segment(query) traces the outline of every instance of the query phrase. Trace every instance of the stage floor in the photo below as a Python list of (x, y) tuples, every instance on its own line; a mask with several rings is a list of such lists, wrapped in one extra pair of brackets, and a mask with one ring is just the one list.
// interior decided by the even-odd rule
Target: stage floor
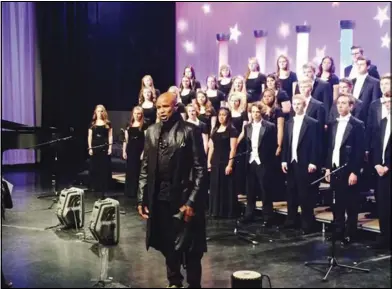
[[(230, 277), (233, 272), (239, 270), (253, 270), (270, 276), (273, 287), (336, 287), (391, 288), (391, 280), (390, 256), (388, 252), (377, 251), (366, 246), (377, 233), (363, 232), (365, 240), (346, 248), (337, 247), (337, 259), (343, 264), (352, 265), (356, 262), (362, 267), (370, 269), (370, 273), (346, 272), (337, 268), (332, 272), (327, 283), (321, 283), (322, 273), (303, 265), (305, 261), (324, 261), (329, 254), (330, 244), (320, 232), (304, 237), (294, 230), (277, 231), (276, 228), (265, 229), (253, 224), (249, 229), (258, 233), (259, 245), (253, 246), (233, 236), (209, 241), (208, 250), (203, 259), (203, 274), (202, 283), (203, 287), (230, 287)], [(79, 240), (75, 230), (59, 231), (43, 229), (58, 223), (54, 213), (56, 205), (51, 211), (47, 209), (51, 202), (51, 198), (37, 199), (38, 195), (45, 191), (36, 184), (37, 177), (35, 172), (23, 173), (4, 173), (5, 178), (15, 185), (13, 194), (14, 208), (6, 211), (6, 220), (2, 222), (2, 269), (7, 279), (12, 280), (15, 288), (60, 287), (90, 288), (101, 275), (101, 264), (97, 246)], [(119, 199), (122, 209), (127, 213), (120, 216), (121, 228), (120, 244), (108, 249), (108, 262), (103, 265), (103, 274), (112, 278), (112, 284), (105, 287), (163, 288), (167, 285), (164, 260), (160, 253), (151, 248), (147, 253), (145, 246), (145, 224), (136, 214), (134, 200), (125, 200), (120, 191), (113, 191), (114, 198)], [(235, 222), (226, 220), (208, 220), (208, 236), (230, 232)], [(86, 193), (86, 210), (91, 210), (95, 200), (92, 193)], [(92, 213), (86, 213), (86, 224), (90, 219)]]

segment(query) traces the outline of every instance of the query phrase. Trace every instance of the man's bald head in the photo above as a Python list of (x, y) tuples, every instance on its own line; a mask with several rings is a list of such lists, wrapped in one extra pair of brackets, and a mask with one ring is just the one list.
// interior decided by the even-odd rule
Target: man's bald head
[(158, 112), (158, 116), (162, 122), (168, 121), (175, 111), (177, 103), (177, 97), (173, 93), (167, 92), (160, 95), (156, 103), (156, 107)]

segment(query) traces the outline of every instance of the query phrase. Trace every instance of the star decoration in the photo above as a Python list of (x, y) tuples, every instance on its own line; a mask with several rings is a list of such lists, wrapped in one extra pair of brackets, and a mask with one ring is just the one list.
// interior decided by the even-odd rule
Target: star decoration
[(185, 48), (186, 53), (191, 54), (193, 54), (195, 49), (194, 48), (194, 43), (188, 40), (186, 40), (183, 44), (184, 50)]
[(377, 7), (378, 11), (376, 16), (372, 19), (377, 20), (378, 20), (380, 25), (380, 29), (383, 25), (385, 20), (386, 21), (391, 19), (390, 18), (387, 14), (388, 10), (388, 5), (383, 9), (382, 9), (379, 7)]
[(381, 48), (385, 47), (389, 49), (390, 45), (390, 36), (388, 35), (388, 31), (382, 38), (381, 36), (382, 45), (381, 43)]
[(286, 23), (282, 22), (279, 27), (278, 29), (278, 33), (281, 37), (285, 39), (287, 37), (290, 35), (290, 27), (288, 23)]
[(211, 8), (209, 4), (205, 3), (207, 4), (204, 4), (202, 7), (202, 11), (203, 9), (204, 14), (209, 14), (211, 12)]
[(340, 3), (341, 2), (332, 2), (332, 6), (333, 8), (338, 7), (339, 7)]
[(231, 26), (230, 29), (230, 40), (232, 40), (236, 42), (237, 44), (238, 42), (238, 38), (241, 34), (242, 36), (242, 32), (238, 30), (238, 24), (234, 24), (236, 25), (232, 28)]
[(322, 60), (325, 56), (326, 47), (324, 44), (323, 48), (316, 48), (316, 55), (313, 59), (313, 62), (318, 65), (319, 64), (320, 64)]
[(187, 21), (183, 19), (179, 19), (177, 23), (177, 29), (179, 33), (183, 33), (187, 31), (188, 29), (188, 23)]

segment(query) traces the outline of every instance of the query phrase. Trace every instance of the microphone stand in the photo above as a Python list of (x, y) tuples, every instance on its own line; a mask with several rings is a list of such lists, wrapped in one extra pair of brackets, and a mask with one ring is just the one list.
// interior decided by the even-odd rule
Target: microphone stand
[[(305, 266), (319, 265), (328, 266), (329, 266), (328, 270), (327, 270), (326, 274), (322, 280), (324, 282), (326, 282), (329, 275), (333, 268), (337, 267), (342, 268), (359, 271), (368, 273), (371, 271), (368, 269), (366, 269), (350, 266), (339, 264), (339, 263), (335, 256), (336, 229), (335, 226), (335, 192), (336, 191), (332, 190), (333, 194), (332, 213), (333, 211), (333, 221), (330, 223), (333, 225), (332, 232), (331, 240), (332, 244), (331, 249), (331, 255), (326, 262), (305, 262)], [(311, 183), (311, 185), (313, 185), (317, 184), (321, 181), (326, 177), (329, 176), (333, 176), (338, 172), (347, 166), (348, 164), (347, 163), (332, 171), (328, 174)]]
[[(52, 170), (52, 187), (54, 191), (50, 193), (40, 195), (36, 198), (40, 199), (43, 198), (51, 197), (55, 196), (54, 200), (53, 198), (53, 202), (48, 208), (50, 210), (57, 201), (57, 198), (59, 194), (58, 185), (58, 176), (57, 172), (53, 172), (53, 168)], [(48, 145), (55, 144), (54, 146), (55, 150), (54, 163), (54, 167), (58, 167), (58, 153), (57, 144), (63, 141), (69, 140), (70, 139), (74, 137), (72, 136), (66, 136), (68, 137), (59, 138), (33, 146), (25, 148), (26, 149), (33, 149)]]
[[(238, 218), (236, 218), (234, 228), (232, 233), (224, 234), (213, 236), (209, 236), (205, 239), (208, 241), (212, 241), (215, 239), (233, 236), (237, 236), (239, 238), (252, 244), (252, 245), (256, 245), (259, 243), (253, 239), (257, 236), (254, 234), (239, 228), (239, 225)], [(233, 157), (228, 159), (228, 161), (239, 158), (239, 157), (250, 154), (253, 151), (249, 150), (244, 152), (237, 154)], [(218, 165), (227, 163), (227, 161), (223, 162), (218, 163)], [(237, 198), (237, 205), (238, 203), (238, 196)], [(207, 168), (210, 169), (211, 167)], [(217, 165), (212, 166), (213, 167)]]

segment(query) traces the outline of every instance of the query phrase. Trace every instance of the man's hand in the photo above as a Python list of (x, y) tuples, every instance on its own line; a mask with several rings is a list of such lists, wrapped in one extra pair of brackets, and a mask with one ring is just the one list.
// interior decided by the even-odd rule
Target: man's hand
[(276, 152), (276, 154), (274, 155), (279, 156), (282, 150), (283, 149), (279, 146), (278, 145)]
[(313, 164), (309, 164), (308, 167), (308, 172), (310, 173), (314, 173), (317, 169), (318, 168), (314, 165)]
[(348, 179), (349, 186), (356, 185), (357, 183), (357, 176), (353, 173), (351, 173), (349, 177), (349, 181)]
[(185, 205), (180, 208), (181, 213), (182, 212), (184, 212), (184, 220), (185, 222), (189, 222), (194, 215), (194, 211), (193, 208)]
[[(140, 205), (138, 205), (138, 212), (140, 216), (144, 219), (148, 219), (149, 218), (148, 213), (149, 215), (149, 211), (147, 207), (148, 206), (144, 206), (144, 212), (142, 206)], [(145, 215), (144, 213), (145, 211)]]
[(281, 164), (282, 170), (285, 174), (287, 174), (288, 168), (287, 163), (283, 163)]
[(375, 168), (377, 172), (377, 173), (381, 178), (384, 174), (384, 167), (380, 165), (376, 165)]
[(326, 169), (325, 178), (326, 182), (330, 183), (330, 170), (328, 169)]

